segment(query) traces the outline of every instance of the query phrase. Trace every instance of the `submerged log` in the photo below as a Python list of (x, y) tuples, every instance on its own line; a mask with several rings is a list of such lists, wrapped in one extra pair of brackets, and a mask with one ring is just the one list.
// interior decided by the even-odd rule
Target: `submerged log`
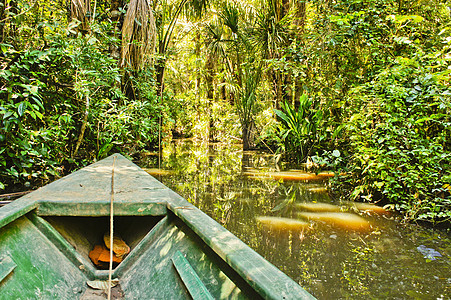
[(318, 181), (326, 179), (336, 175), (333, 173), (317, 173), (319, 174), (290, 171), (280, 172), (264, 172), (252, 171), (243, 172), (243, 175), (251, 177), (262, 178), (271, 178), (276, 180), (295, 181)]
[(357, 215), (351, 213), (335, 212), (303, 212), (296, 214), (300, 217), (304, 219), (317, 221), (321, 221), (334, 226), (346, 229), (356, 230), (360, 230), (364, 231), (370, 229), (370, 222), (363, 218)]
[(342, 210), (339, 206), (331, 204), (318, 202), (317, 203), (313, 202), (305, 202), (303, 203), (297, 203), (296, 202), (295, 207), (299, 209), (314, 212), (338, 212)]
[(147, 168), (143, 168), (149, 175), (156, 176), (163, 176), (172, 175), (173, 173), (173, 171), (172, 170), (156, 169)]
[(310, 223), (298, 220), (288, 218), (278, 217), (262, 216), (260, 216), (256, 218), (257, 221), (262, 224), (266, 227), (276, 230), (302, 230), (309, 227)]

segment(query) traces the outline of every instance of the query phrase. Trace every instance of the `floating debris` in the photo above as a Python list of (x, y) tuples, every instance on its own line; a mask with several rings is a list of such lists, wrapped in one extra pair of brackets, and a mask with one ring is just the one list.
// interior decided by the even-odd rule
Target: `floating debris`
[(327, 193), (328, 191), (327, 187), (309, 187), (311, 188), (306, 188), (306, 190), (310, 191), (308, 192), (317, 193)]
[(317, 221), (321, 221), (335, 226), (347, 229), (358, 230), (368, 230), (370, 227), (370, 222), (363, 218), (357, 215), (351, 213), (337, 212), (302, 212), (297, 214), (300, 217), (305, 219)]
[(143, 168), (147, 173), (153, 176), (163, 176), (172, 175), (173, 173), (173, 171), (171, 170), (159, 169)]
[(390, 212), (389, 211), (382, 207), (374, 204), (358, 202), (347, 201), (345, 204), (351, 207), (353, 207), (360, 211), (365, 212), (373, 213), (378, 214), (387, 214)]
[(310, 226), (310, 223), (298, 220), (288, 218), (278, 217), (264, 216), (260, 216), (256, 218), (257, 221), (267, 227), (270, 227), (271, 229), (280, 230), (301, 230), (306, 228)]
[(297, 203), (296, 202), (295, 207), (300, 209), (315, 212), (339, 212), (342, 210), (339, 206), (331, 204), (319, 202), (305, 202), (303, 203)]
[(421, 245), (417, 247), (417, 249), (424, 257), (425, 258), (430, 260), (433, 261), (437, 259), (437, 257), (442, 257), (441, 253), (440, 253), (434, 249), (430, 248), (425, 247), (427, 246)]

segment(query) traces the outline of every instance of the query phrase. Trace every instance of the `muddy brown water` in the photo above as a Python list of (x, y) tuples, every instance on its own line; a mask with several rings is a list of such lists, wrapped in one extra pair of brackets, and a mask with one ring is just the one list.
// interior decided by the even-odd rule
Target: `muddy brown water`
[[(319, 299), (449, 299), (451, 294), (451, 236), (447, 230), (436, 230), (413, 224), (403, 224), (393, 215), (380, 215), (354, 211), (345, 204), (329, 198), (327, 191), (327, 179), (322, 181), (286, 181), (265, 176), (246, 176), (250, 171), (263, 173), (285, 171), (283, 163), (276, 163), (273, 155), (256, 152), (243, 152), (240, 145), (200, 143), (188, 140), (177, 140), (164, 146), (160, 163), (157, 155), (148, 155), (138, 163), (166, 185), (187, 199), (229, 230)], [(347, 229), (332, 223), (310, 220), (310, 225), (304, 228), (285, 230), (259, 222), (265, 216), (299, 219), (300, 203), (313, 203), (335, 204), (347, 212), (360, 216), (369, 222), (370, 226), (363, 230)]]

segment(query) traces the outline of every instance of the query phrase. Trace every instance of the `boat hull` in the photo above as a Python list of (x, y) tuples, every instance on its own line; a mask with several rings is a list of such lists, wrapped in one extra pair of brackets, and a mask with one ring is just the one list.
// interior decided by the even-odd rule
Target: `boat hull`
[[(112, 277), (118, 279), (120, 292), (125, 299), (314, 299), (309, 293), (216, 222), (121, 155), (116, 154), (106, 159), (80, 170), (0, 208), (0, 299), (35, 299), (87, 299), (90, 291), (87, 281), (108, 279), (108, 271), (99, 269), (89, 260), (89, 253), (109, 229), (110, 201), (113, 197), (114, 229), (131, 248), (131, 252), (113, 270)], [(111, 186), (115, 192), (111, 197)]]

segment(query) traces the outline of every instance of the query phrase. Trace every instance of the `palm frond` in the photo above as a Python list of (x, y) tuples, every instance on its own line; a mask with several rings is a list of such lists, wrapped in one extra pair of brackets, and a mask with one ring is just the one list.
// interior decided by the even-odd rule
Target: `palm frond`
[(238, 34), (239, 28), (240, 14), (239, 7), (236, 5), (238, 4), (226, 2), (222, 7), (222, 11), (219, 14), (223, 20), (224, 25), (225, 25), (230, 29), (232, 33), (237, 34)]
[(257, 14), (256, 22), (251, 39), (252, 43), (257, 49), (259, 47), (265, 58), (274, 58), (275, 54), (279, 52), (279, 49), (285, 45), (287, 38), (286, 24), (288, 19), (280, 19), (277, 17), (276, 10), (271, 6), (263, 6)]
[(250, 65), (246, 65), (243, 75), (243, 87), (241, 87), (239, 99), (236, 104), (238, 113), (242, 124), (250, 124), (255, 113), (256, 106), (257, 100), (257, 91), (261, 78), (262, 72), (261, 67), (257, 67)]
[(185, 16), (190, 17), (196, 19), (200, 19), (205, 13), (210, 5), (209, 0), (191, 0), (186, 2), (184, 6), (184, 12)]

